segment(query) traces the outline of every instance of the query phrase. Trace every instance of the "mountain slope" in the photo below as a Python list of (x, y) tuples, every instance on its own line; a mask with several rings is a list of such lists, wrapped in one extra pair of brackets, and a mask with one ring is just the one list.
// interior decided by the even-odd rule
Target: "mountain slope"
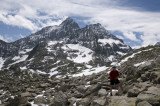
[[(160, 46), (151, 46), (143, 48), (138, 49), (133, 52), (126, 55), (121, 58), (118, 63), (116, 63), (120, 73), (120, 80), (123, 85), (124, 89), (123, 95), (120, 90), (115, 86), (112, 92), (114, 96), (110, 96), (110, 83), (107, 77), (110, 70), (110, 68), (104, 71), (97, 73), (91, 74), (88, 76), (83, 75), (79, 77), (75, 76), (66, 76), (62, 78), (51, 77), (47, 77), (39, 75), (40, 74), (34, 73), (34, 74), (29, 71), (25, 71), (20, 69), (18, 64), (10, 67), (11, 68), (0, 72), (0, 90), (1, 94), (0, 98), (3, 104), (9, 104), (13, 106), (13, 102), (17, 105), (29, 103), (34, 104), (41, 104), (41, 105), (45, 104), (50, 106), (55, 105), (53, 106), (61, 105), (65, 104), (65, 106), (80, 105), (110, 106), (114, 105), (117, 106), (122, 105), (133, 106), (137, 105), (138, 106), (143, 104), (151, 106), (160, 106), (160, 85), (159, 87), (160, 81)], [(43, 43), (36, 47), (32, 52), (34, 56), (39, 54), (36, 51), (47, 44), (48, 46), (55, 45), (57, 42), (50, 41), (49, 43)], [(70, 44), (65, 44), (68, 45), (61, 48), (61, 49), (68, 50), (72, 47)], [(77, 45), (71, 49), (74, 50), (77, 46)], [(32, 55), (28, 60), (32, 59)], [(51, 51), (52, 49), (45, 48)]]
[(93, 67), (108, 65), (114, 61), (116, 61), (123, 55), (133, 50), (122, 41), (122, 40), (111, 34), (100, 24), (94, 24), (88, 25), (83, 28), (79, 28), (78, 24), (71, 18), (67, 18), (66, 20), (62, 22), (59, 26), (52, 26), (46, 27), (39, 31), (27, 37), (11, 43), (1, 43), (5, 45), (0, 48), (4, 48), (0, 54), (4, 62), (1, 63), (2, 68), (7, 68), (14, 64), (20, 63), (20, 67), (23, 69), (27, 69), (32, 71), (44, 73), (48, 75), (53, 75), (54, 72), (57, 75), (62, 75), (74, 73)]

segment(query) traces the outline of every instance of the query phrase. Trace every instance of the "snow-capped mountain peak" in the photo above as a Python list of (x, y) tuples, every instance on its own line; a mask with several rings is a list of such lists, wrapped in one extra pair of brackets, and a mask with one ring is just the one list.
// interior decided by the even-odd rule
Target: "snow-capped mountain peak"
[(99, 32), (103, 33), (101, 32), (106, 33), (107, 30), (99, 23), (95, 24), (93, 24), (85, 26), (88, 28), (86, 29), (92, 29), (90, 30), (97, 32), (95, 31)]
[(87, 67), (93, 67), (93, 68), (110, 64), (114, 61), (118, 60), (122, 55), (133, 50), (120, 39), (110, 33), (99, 23), (95, 24), (88, 25), (84, 28), (80, 28), (76, 22), (69, 17), (59, 25), (54, 26), (50, 26), (43, 28), (39, 31), (29, 36), (16, 41), (11, 43), (6, 43), (2, 42), (0, 48), (0, 58), (4, 61), (0, 63), (1, 68), (8, 68), (14, 64), (18, 64), (21, 69), (26, 69), (37, 72), (47, 73), (51, 75), (62, 75), (75, 73), (84, 70), (91, 70)]
[(64, 29), (65, 31), (72, 30), (76, 30), (80, 28), (79, 25), (71, 18), (69, 17), (65, 19), (60, 25), (60, 27)]

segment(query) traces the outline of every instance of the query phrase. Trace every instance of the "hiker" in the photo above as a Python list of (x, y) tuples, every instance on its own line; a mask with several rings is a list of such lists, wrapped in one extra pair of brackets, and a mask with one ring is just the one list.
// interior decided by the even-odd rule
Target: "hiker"
[(119, 85), (119, 86), (121, 89), (123, 93), (123, 88), (119, 80), (118, 79), (119, 73), (116, 69), (116, 66), (113, 66), (112, 69), (109, 74), (110, 82), (110, 92), (112, 97), (112, 89), (114, 85), (114, 84)]

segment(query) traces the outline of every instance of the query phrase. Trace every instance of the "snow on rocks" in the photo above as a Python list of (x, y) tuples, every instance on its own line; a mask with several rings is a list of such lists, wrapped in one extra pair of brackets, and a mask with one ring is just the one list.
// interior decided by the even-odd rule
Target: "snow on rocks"
[(1, 56), (0, 59), (0, 70), (2, 68), (5, 61)]
[(141, 62), (133, 65), (136, 67), (137, 67), (143, 64), (145, 64), (145, 62)]
[(92, 75), (94, 73), (98, 73), (103, 71), (107, 69), (107, 67), (103, 66), (104, 67), (100, 67), (89, 69), (84, 70), (80, 73), (74, 74), (70, 76), (75, 77), (77, 77), (85, 75), (85, 76), (90, 75)]
[[(113, 63), (119, 66), (123, 63), (127, 61), (129, 60), (127, 59), (134, 58), (136, 56), (134, 55), (140, 54), (142, 52), (149, 51), (153, 49), (151, 47), (151, 49), (139, 51), (134, 53), (131, 55), (123, 59), (118, 63)], [(140, 65), (143, 64), (145, 63), (141, 63)], [(137, 64), (135, 65), (139, 65), (140, 64)]]
[(98, 39), (98, 42), (100, 42), (104, 45), (108, 44), (113, 45), (114, 43), (117, 44), (124, 44), (118, 40), (115, 40), (110, 38), (108, 39)]
[(52, 46), (57, 44), (58, 43), (63, 43), (63, 41), (49, 41), (48, 44), (48, 46), (46, 47), (49, 52), (54, 52), (54, 50), (52, 50)]
[(107, 58), (111, 61), (115, 60), (115, 56), (113, 55), (112, 55)]
[(67, 53), (69, 55), (67, 59), (73, 61), (77, 63), (88, 63), (91, 59), (92, 61), (92, 57), (93, 51), (85, 47), (78, 44), (67, 44), (63, 46), (62, 49), (64, 49)]
[(127, 53), (117, 52), (118, 54), (122, 56), (126, 54)]
[(12, 65), (26, 60), (28, 56), (29, 55), (23, 55), (20, 57), (21, 56), (16, 56), (11, 60), (15, 60), (17, 61), (9, 65)]
[(21, 51), (19, 51), (19, 54), (26, 54), (26, 53), (31, 51), (33, 48), (29, 49), (25, 49)]
[(58, 71), (52, 71), (48, 74), (50, 74), (49, 78), (50, 77), (54, 75), (58, 74)]
[(58, 41), (50, 41), (49, 43), (48, 41), (48, 46), (54, 45), (58, 43)]

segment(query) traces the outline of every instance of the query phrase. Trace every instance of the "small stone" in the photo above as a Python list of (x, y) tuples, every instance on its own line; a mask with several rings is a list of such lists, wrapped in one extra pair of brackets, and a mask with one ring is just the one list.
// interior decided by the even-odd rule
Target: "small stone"
[(36, 104), (46, 104), (47, 102), (47, 100), (42, 96), (40, 96), (36, 98), (35, 97), (34, 102)]
[(136, 105), (139, 106), (153, 106), (146, 101), (141, 101), (143, 102), (140, 102)]
[(91, 101), (90, 98), (84, 98), (76, 102), (76, 106), (89, 106)]
[(31, 97), (31, 94), (28, 92), (24, 92), (26, 93), (21, 93), (21, 97)]
[(98, 95), (102, 96), (106, 96), (107, 95), (107, 91), (105, 89), (101, 89), (98, 91)]
[(107, 102), (107, 99), (104, 97), (100, 97), (102, 98), (98, 98), (94, 100), (93, 99), (92, 105), (95, 106), (105, 106)]

